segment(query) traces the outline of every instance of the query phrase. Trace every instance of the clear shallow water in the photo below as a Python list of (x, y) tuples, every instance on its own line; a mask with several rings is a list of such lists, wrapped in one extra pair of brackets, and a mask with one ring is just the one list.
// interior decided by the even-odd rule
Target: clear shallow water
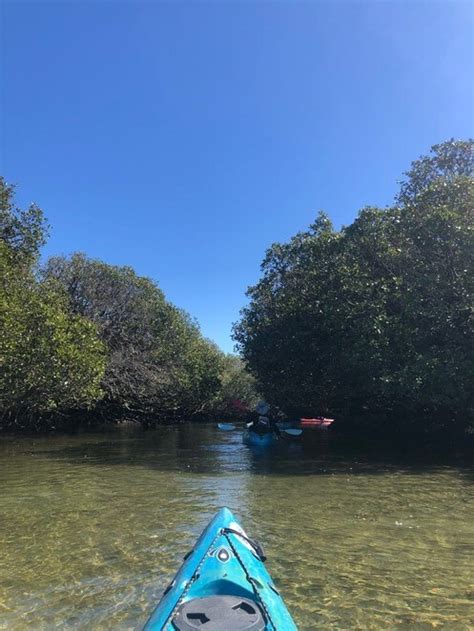
[(0, 629), (139, 629), (186, 553), (217, 508), (226, 504), (238, 515), (247, 531), (264, 543), (268, 557), (267, 564), (301, 631), (316, 629), (472, 629), (474, 625), (474, 470), (464, 462), (426, 462), (414, 465), (410, 459), (368, 448), (348, 451), (339, 444), (318, 440), (265, 452), (253, 451), (241, 444), (238, 432), (221, 432), (213, 427), (184, 425), (145, 433), (121, 431), (75, 436), (35, 438), (3, 438), (0, 442)]

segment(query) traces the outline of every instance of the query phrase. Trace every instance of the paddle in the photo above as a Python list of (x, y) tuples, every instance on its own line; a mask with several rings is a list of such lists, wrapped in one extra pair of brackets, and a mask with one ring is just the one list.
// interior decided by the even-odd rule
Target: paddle
[(220, 430), (225, 431), (231, 431), (236, 429), (236, 427), (234, 424), (226, 423), (218, 423), (217, 425)]
[(287, 434), (290, 436), (300, 436), (303, 432), (303, 430), (301, 429), (283, 429), (279, 431)]

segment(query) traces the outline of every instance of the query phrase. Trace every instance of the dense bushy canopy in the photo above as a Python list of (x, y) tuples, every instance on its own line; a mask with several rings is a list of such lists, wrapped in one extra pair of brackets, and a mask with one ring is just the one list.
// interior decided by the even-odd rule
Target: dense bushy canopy
[(75, 254), (71, 258), (57, 257), (50, 259), (44, 270), (44, 277), (59, 282), (69, 296), (71, 310), (96, 324), (108, 351), (108, 361), (102, 384), (104, 396), (99, 407), (104, 417), (137, 418), (148, 424), (163, 416), (192, 415), (202, 411), (218, 390), (221, 354), (213, 345), (202, 337), (197, 326), (188, 315), (167, 302), (161, 290), (149, 279), (137, 276), (131, 268), (112, 266), (100, 261), (88, 259), (84, 254)]
[[(203, 337), (198, 326), (189, 315), (168, 302), (162, 292), (152, 280), (138, 276), (131, 268), (114, 266), (76, 254), (69, 258), (55, 257), (49, 260), (40, 272), (38, 268), (39, 249), (46, 239), (46, 226), (42, 211), (35, 204), (23, 212), (14, 205), (14, 188), (0, 178), (0, 429), (39, 429), (102, 421), (136, 420), (147, 426), (169, 419), (196, 418), (215, 415), (229, 410), (229, 402), (242, 394), (236, 373), (244, 369), (240, 366), (229, 378), (229, 359), (211, 342)], [(244, 375), (243, 382), (252, 378)]]
[(339, 416), (341, 427), (368, 425), (384, 430), (463, 430), (473, 420), (473, 303), (474, 209), (473, 142), (449, 142), (433, 147), (430, 155), (415, 162), (402, 185), (394, 208), (364, 208), (352, 225), (336, 231), (322, 212), (308, 230), (293, 237), (288, 244), (273, 244), (263, 260), (261, 281), (249, 290), (250, 303), (235, 328), (235, 337), (243, 355), (267, 399), (290, 414), (304, 415), (325, 414)]
[(101, 395), (100, 382), (104, 368), (104, 348), (93, 323), (70, 312), (67, 297), (60, 287), (51, 282), (38, 282), (34, 272), (39, 248), (44, 239), (44, 221), (41, 211), (35, 206), (24, 212), (14, 207), (14, 189), (0, 179), (0, 428), (40, 428), (57, 424), (62, 415), (89, 408)]
[(217, 396), (213, 402), (211, 408), (213, 415), (225, 419), (234, 419), (245, 418), (248, 414), (249, 410), (253, 410), (257, 405), (259, 398), (254, 377), (247, 371), (244, 363), (240, 357), (230, 354), (222, 356), (220, 381), (222, 382)]
[(222, 354), (213, 343), (205, 339), (189, 315), (168, 302), (156, 284), (127, 267), (112, 266), (80, 254), (52, 258), (38, 271), (39, 252), (48, 232), (42, 211), (35, 204), (23, 211), (15, 206), (14, 189), (0, 177), (0, 428), (56, 428), (64, 422), (135, 419), (148, 426), (166, 419), (237, 416), (255, 405), (258, 390), (272, 405), (291, 415), (336, 415), (340, 429), (368, 427), (382, 430), (463, 432), (474, 420), (473, 392), (474, 162), (472, 141), (452, 141), (433, 147), (431, 154), (414, 162), (401, 185), (394, 207), (363, 209), (352, 224), (337, 231), (323, 212), (310, 227), (284, 244), (274, 244), (265, 255), (260, 283), (249, 289), (250, 301), (234, 331), (242, 358)]

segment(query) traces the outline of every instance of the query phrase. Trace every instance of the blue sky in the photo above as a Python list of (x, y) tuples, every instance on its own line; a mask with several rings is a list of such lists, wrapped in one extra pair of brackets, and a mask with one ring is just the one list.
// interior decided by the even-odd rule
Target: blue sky
[(245, 289), (259, 278), (259, 265), (270, 243), (285, 240), (311, 222), (320, 208), (327, 211), (337, 226), (350, 223), (363, 205), (390, 205), (402, 172), (433, 144), (449, 138), (473, 136), (473, 4), (456, 2), (192, 2), (4, 2), (2, 12), (1, 173), (17, 185), (21, 204), (34, 200), (44, 209), (53, 229), (44, 255), (81, 251), (114, 264), (127, 264), (157, 281), (169, 299), (198, 318), (204, 333), (226, 350), (231, 350), (230, 329), (245, 301)]

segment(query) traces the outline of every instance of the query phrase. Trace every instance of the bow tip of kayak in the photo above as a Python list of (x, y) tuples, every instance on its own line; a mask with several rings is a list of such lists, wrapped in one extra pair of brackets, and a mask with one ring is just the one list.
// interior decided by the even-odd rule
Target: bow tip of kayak
[(219, 509), (215, 517), (216, 520), (225, 525), (227, 525), (232, 522), (235, 522), (236, 520), (232, 512), (228, 507), (224, 506)]

